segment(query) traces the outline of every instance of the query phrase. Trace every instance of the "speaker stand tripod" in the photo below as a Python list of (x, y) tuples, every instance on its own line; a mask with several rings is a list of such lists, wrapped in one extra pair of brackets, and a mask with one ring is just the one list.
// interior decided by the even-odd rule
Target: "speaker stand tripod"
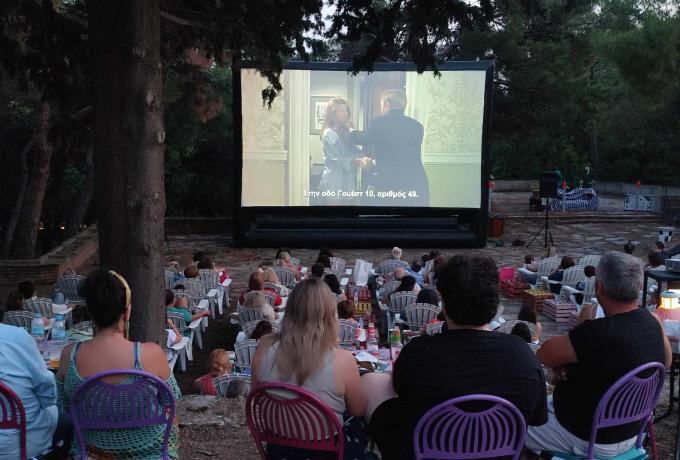
[(530, 247), (541, 233), (544, 232), (544, 247), (549, 248), (554, 245), (553, 237), (549, 229), (549, 214), (550, 198), (546, 196), (545, 218), (545, 222), (541, 228), (537, 232), (526, 246), (526, 247)]

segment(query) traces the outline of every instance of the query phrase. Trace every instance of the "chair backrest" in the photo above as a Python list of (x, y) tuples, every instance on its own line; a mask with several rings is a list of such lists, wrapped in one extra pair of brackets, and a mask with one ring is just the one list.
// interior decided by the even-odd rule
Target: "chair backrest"
[(395, 280), (387, 283), (386, 284), (383, 288), (382, 294), (386, 300), (387, 299), (388, 299), (391, 293), (393, 293), (395, 289), (399, 286), (400, 282), (401, 281)]
[(437, 334), (442, 332), (443, 321), (438, 321), (440, 322), (436, 322), (428, 324), (427, 324), (426, 328), (426, 332), (428, 335), (432, 335)]
[(342, 273), (344, 273), (346, 267), (346, 263), (344, 259), (337, 257), (330, 257), (331, 267), (333, 270)]
[(281, 284), (289, 288), (293, 288), (296, 282), (295, 277), (296, 272), (292, 269), (287, 267), (277, 266), (273, 266), (274, 269)]
[(327, 275), (327, 274), (331, 274), (335, 275), (339, 282), (341, 282), (340, 281), (344, 275), (343, 273), (332, 268), (325, 268), (324, 270), (324, 274)]
[(206, 291), (216, 288), (218, 286), (220, 273), (212, 269), (199, 269), (199, 279), (204, 283)]
[[(441, 459), (449, 458), (464, 459), (472, 459), (507, 456), (518, 460), (523, 449), (526, 429), (523, 416), (514, 405), (502, 398), (489, 395), (473, 394), (452, 399), (437, 405), (424, 414), (416, 425), (413, 436), (414, 450), (416, 459), (430, 458)], [(480, 411), (469, 412), (458, 406), (468, 407), (471, 402), (478, 403), (480, 407), (488, 407)]]
[(532, 337), (536, 337), (536, 325), (532, 323), (526, 321), (518, 320), (507, 320), (494, 330), (498, 332), (509, 334), (513, 331), (512, 330), (517, 324), (522, 323), (526, 324), (530, 331)]
[(356, 347), (355, 335), (359, 325), (357, 322), (347, 319), (339, 319), (338, 337), (339, 341), (338, 347), (345, 349), (354, 350)]
[(547, 257), (549, 258), (542, 259), (538, 261), (538, 265), (537, 274), (539, 280), (541, 276), (547, 276), (551, 274), (560, 264), (561, 258), (557, 257)]
[(55, 285), (55, 289), (57, 289), (63, 293), (69, 302), (77, 300), (80, 301), (82, 300), (78, 292), (81, 284), (84, 282), (85, 278), (83, 275), (73, 274), (66, 274), (59, 277)]
[(257, 348), (258, 340), (248, 339), (243, 341), (234, 343), (234, 347), (236, 356), (236, 364), (241, 370), (248, 369), (251, 367), (252, 358), (254, 357)]
[(564, 270), (563, 274), (563, 278), (561, 282), (562, 286), (567, 285), (574, 287), (579, 281), (583, 281), (585, 278), (584, 270), (582, 266), (574, 266), (568, 268)]
[(25, 410), (21, 400), (11, 388), (0, 382), (0, 430), (6, 429), (19, 430), (19, 442), (20, 460), (26, 460), (27, 455), (26, 446), (26, 433), (27, 435)]
[(5, 312), (4, 316), (3, 321), (6, 324), (25, 328), (30, 334), (31, 327), (31, 323), (34, 317), (34, 314), (30, 312), (22, 310), (15, 311), (11, 311)]
[(407, 306), (416, 302), (417, 298), (417, 294), (410, 291), (398, 291), (390, 294), (388, 303), (390, 311), (397, 312), (402, 312)]
[(185, 330), (187, 326), (187, 324), (185, 320), (183, 315), (179, 313), (166, 312), (166, 317), (171, 320), (176, 328), (181, 332)]
[(339, 460), (343, 459), (344, 451), (344, 436), (338, 417), (326, 404), (313, 394), (297, 386), (281, 383), (265, 383), (258, 386), (248, 397), (246, 403), (246, 418), (252, 435), (255, 440), (262, 459), (267, 459), (266, 451), (263, 443), (269, 443), (296, 448), (337, 453)]
[(404, 311), (405, 320), (410, 330), (420, 331), (427, 326), (427, 324), (434, 320), (441, 310), (441, 308), (435, 305), (424, 303), (413, 303), (408, 305), (407, 305)]
[(54, 315), (52, 307), (52, 300), (48, 298), (32, 298), (24, 300), (23, 304), (22, 309), (32, 313), (37, 313), (44, 317), (53, 317)]
[[(245, 323), (241, 323), (243, 331), (247, 338), (250, 338), (257, 325), (261, 320), (258, 320)], [(280, 333), (281, 329), (280, 322), (275, 321), (273, 322), (269, 321), (272, 327), (272, 333)]]
[(637, 422), (641, 422), (638, 434), (636, 448), (642, 448), (643, 435), (649, 422), (653, 417), (652, 413), (663, 388), (665, 377), (665, 367), (659, 362), (650, 362), (632, 370), (617, 380), (605, 393), (600, 400), (594, 414), (588, 451), (588, 459), (594, 459), (594, 453), (597, 431), (600, 429)]
[(185, 287), (185, 291), (194, 298), (194, 300), (198, 299), (199, 302), (206, 294), (206, 284), (201, 279), (197, 278), (190, 278), (179, 281)]
[(221, 376), (213, 378), (213, 384), (216, 390), (217, 396), (226, 397), (228, 396), (228, 392), (229, 386), (233, 381), (240, 380), (245, 381), (249, 385), (251, 384), (251, 380), (250, 376), (239, 374), (228, 374)]
[(164, 274), (165, 288), (168, 289), (172, 289), (174, 284), (175, 276), (176, 275), (174, 271), (167, 268), (164, 269)]
[(267, 289), (275, 291), (277, 295), (281, 296), (285, 294), (287, 295), (287, 291), (288, 291), (286, 287), (281, 285), (269, 282), (264, 282), (264, 289), (267, 290)]
[(385, 275), (394, 272), (397, 267), (409, 268), (409, 264), (405, 261), (393, 259), (388, 259), (380, 262), (378, 270), (378, 274)]
[(595, 296), (596, 276), (589, 277), (584, 280), (583, 298), (584, 301), (587, 301)]
[(241, 325), (255, 321), (259, 322), (263, 317), (262, 310), (259, 308), (240, 308), (237, 312), (239, 319)]
[[(174, 396), (171, 390), (161, 379), (144, 371), (132, 369), (121, 369), (102, 372), (88, 378), (76, 389), (71, 398), (69, 409), (80, 451), (80, 458), (87, 458), (87, 437), (85, 432), (89, 430), (106, 431), (108, 436), (115, 436), (116, 429), (130, 429), (161, 425), (165, 425), (161, 455), (163, 459), (169, 459), (168, 444), (174, 418), (175, 404)], [(112, 376), (119, 377), (133, 377), (116, 384), (110, 384), (103, 380)]]
[(580, 267), (591, 266), (598, 268), (597, 267), (602, 256), (598, 255), (587, 255), (582, 257), (581, 258), (577, 265), (582, 266)]

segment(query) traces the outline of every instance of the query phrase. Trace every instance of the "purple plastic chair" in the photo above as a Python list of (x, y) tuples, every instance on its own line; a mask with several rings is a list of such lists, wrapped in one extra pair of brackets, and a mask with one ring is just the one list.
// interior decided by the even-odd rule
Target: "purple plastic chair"
[(339, 460), (343, 460), (344, 446), (344, 439), (342, 427), (335, 412), (316, 396), (298, 386), (278, 382), (259, 384), (246, 400), (246, 414), (248, 425), (257, 445), (258, 450), (263, 460), (268, 458), (263, 442), (300, 449), (311, 449), (316, 451), (337, 452)]
[[(640, 450), (640, 458), (646, 458), (645, 453), (642, 449), (643, 435), (647, 427), (653, 419), (653, 411), (663, 388), (665, 377), (665, 368), (661, 363), (653, 362), (639, 366), (618, 379), (605, 393), (600, 400), (594, 414), (589, 442), (587, 460), (594, 459), (597, 431), (604, 428), (622, 425), (635, 422), (641, 422), (635, 448), (631, 450)], [(584, 458), (570, 454), (554, 453), (552, 454), (564, 459), (580, 459)], [(651, 373), (646, 377), (638, 377), (644, 373)], [(626, 458), (632, 458), (628, 454)], [(619, 458), (614, 456), (612, 460)], [(631, 453), (630, 449), (626, 454)]]
[(26, 419), (24, 407), (21, 400), (11, 388), (0, 382), (0, 430), (5, 429), (15, 429), (19, 430), (20, 460), (26, 460), (27, 453), (26, 448)]
[[(168, 444), (175, 412), (175, 400), (172, 392), (160, 378), (143, 371), (131, 369), (104, 371), (88, 378), (76, 389), (70, 401), (70, 413), (80, 451), (80, 458), (87, 458), (87, 447), (83, 430), (105, 430), (138, 428), (165, 424), (162, 449), (162, 459), (169, 459)], [(106, 383), (103, 379), (112, 376), (125, 376), (132, 377), (131, 381), (126, 380), (115, 384)]]
[[(513, 460), (518, 460), (523, 449), (526, 430), (524, 418), (517, 408), (505, 399), (490, 395), (477, 394), (458, 397), (444, 402), (432, 408), (421, 417), (414, 430), (413, 439), (414, 450), (416, 459), (476, 459), (505, 456), (512, 456)], [(470, 412), (457, 407), (464, 403), (479, 403), (480, 407), (488, 407), (482, 411)]]

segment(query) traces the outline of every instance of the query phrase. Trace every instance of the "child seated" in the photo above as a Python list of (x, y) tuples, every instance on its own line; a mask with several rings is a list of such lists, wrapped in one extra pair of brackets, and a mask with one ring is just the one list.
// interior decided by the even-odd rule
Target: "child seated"
[(517, 323), (511, 331), (511, 335), (515, 335), (519, 337), (528, 343), (532, 343), (532, 338), (530, 330), (526, 323)]
[(344, 319), (354, 321), (354, 316), (356, 311), (356, 307), (353, 301), (348, 299), (345, 299), (337, 303), (338, 319)]
[(541, 323), (537, 321), (537, 315), (536, 311), (535, 306), (531, 305), (526, 305), (521, 308), (517, 318), (519, 320), (528, 322), (536, 325), (536, 335), (531, 338), (531, 343), (538, 344), (541, 335), (542, 329)]
[(232, 366), (227, 351), (223, 349), (216, 349), (211, 352), (209, 359), (208, 368), (211, 370), (206, 374), (194, 381), (194, 385), (202, 395), (212, 395), (216, 397), (217, 393), (213, 383), (213, 379), (228, 374), (232, 372)]
[[(597, 269), (593, 266), (589, 265), (584, 268), (584, 274), (586, 278), (590, 278), (595, 275)], [(585, 289), (585, 280), (583, 281), (576, 282), (575, 289), (582, 291)], [(575, 301), (580, 305), (583, 301), (583, 294), (577, 292), (574, 296)]]
[(260, 320), (251, 334), (250, 339), (255, 340), (259, 340), (263, 336), (272, 333), (273, 329), (270, 321), (266, 320)]
[[(209, 315), (209, 311), (205, 311), (194, 314), (192, 314), (188, 307), (188, 300), (185, 298), (175, 298), (174, 292), (170, 289), (166, 289), (165, 298), (165, 304), (167, 313), (176, 313), (182, 315), (184, 320), (187, 325), (195, 320)], [(185, 331), (185, 335), (190, 333), (190, 331)]]

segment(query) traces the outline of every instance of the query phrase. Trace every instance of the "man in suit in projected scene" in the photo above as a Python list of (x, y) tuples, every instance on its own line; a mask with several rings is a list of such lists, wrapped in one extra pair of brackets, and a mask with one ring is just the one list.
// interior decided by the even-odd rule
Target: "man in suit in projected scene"
[[(424, 132), (423, 124), (403, 114), (407, 103), (407, 97), (403, 91), (394, 89), (383, 92), (380, 99), (381, 115), (371, 120), (364, 131), (352, 131), (349, 135), (355, 144), (372, 147), (375, 165), (372, 169), (365, 168), (363, 175), (364, 190), (373, 186), (375, 197), (365, 200), (365, 204), (388, 206), (429, 206), (429, 189), (428, 180), (421, 158), (421, 148)], [(396, 197), (388, 196), (382, 198), (378, 197), (381, 192), (402, 194)]]

